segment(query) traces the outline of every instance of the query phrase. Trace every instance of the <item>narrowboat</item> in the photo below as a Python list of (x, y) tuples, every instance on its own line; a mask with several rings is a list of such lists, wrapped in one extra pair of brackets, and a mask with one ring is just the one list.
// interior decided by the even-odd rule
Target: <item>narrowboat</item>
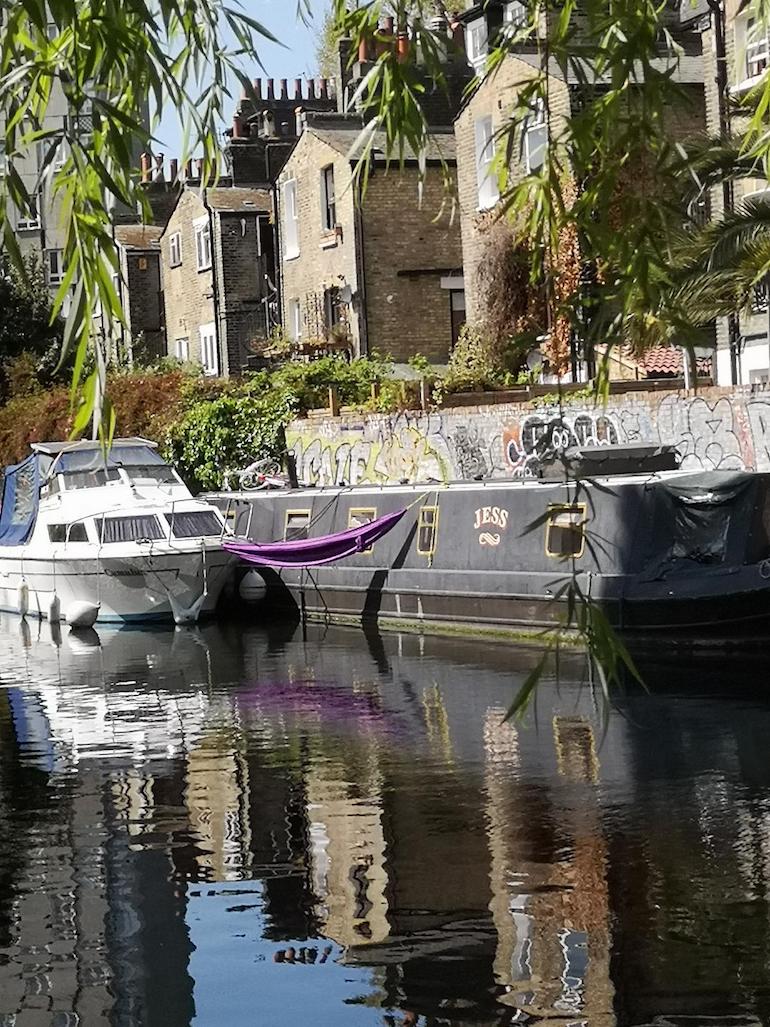
[(215, 608), (234, 559), (221, 546), (226, 528), (221, 512), (204, 500), (193, 498), (176, 471), (162, 460), (154, 443), (141, 438), (116, 439), (107, 454), (98, 441), (32, 444), (32, 454), (22, 463), (5, 469), (0, 517), (0, 609), (88, 628), (96, 622), (163, 620), (189, 624)]
[(730, 471), (689, 472), (681, 470), (673, 448), (600, 446), (567, 452), (539, 478), (291, 488), (210, 496), (233, 526), (235, 540), (224, 544), (241, 559), (241, 595), (258, 599), (259, 616), (287, 611), (330, 620), (368, 619), (510, 629), (547, 627), (564, 621), (564, 585), (574, 574), (582, 591), (600, 604), (616, 628), (643, 631), (689, 631), (754, 623), (770, 617), (770, 474)]

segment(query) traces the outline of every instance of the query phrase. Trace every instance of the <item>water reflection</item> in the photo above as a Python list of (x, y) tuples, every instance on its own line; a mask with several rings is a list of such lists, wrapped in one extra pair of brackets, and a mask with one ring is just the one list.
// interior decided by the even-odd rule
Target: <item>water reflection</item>
[(63, 633), (8, 617), (0, 624), (0, 908), (0, 1023), (419, 1025), (539, 1023), (609, 1025), (767, 1022), (768, 904), (770, 778), (764, 754), (770, 711), (733, 663), (708, 662), (684, 682), (682, 664), (651, 667), (655, 696), (632, 692), (621, 700), (604, 733), (578, 655), (566, 669), (571, 685), (543, 685), (534, 721), (524, 728), (502, 722), (503, 710), (537, 656), (508, 646), (337, 631), (206, 626), (200, 630)]

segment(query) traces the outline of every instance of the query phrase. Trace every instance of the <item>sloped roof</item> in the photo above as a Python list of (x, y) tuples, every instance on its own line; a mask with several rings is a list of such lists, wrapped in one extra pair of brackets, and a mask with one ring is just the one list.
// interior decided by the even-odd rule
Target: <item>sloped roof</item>
[[(659, 346), (649, 349), (641, 356), (635, 359), (639, 366), (648, 376), (661, 375), (672, 375), (681, 376), (683, 372), (683, 352), (680, 348)], [(696, 366), (698, 375), (710, 375), (712, 370), (712, 362), (710, 358), (696, 355)]]
[(159, 248), (159, 242), (164, 229), (160, 226), (135, 225), (116, 225), (114, 232), (116, 242), (125, 248), (143, 250)]
[(208, 188), (206, 195), (206, 200), (211, 209), (222, 212), (244, 212), (253, 211), (270, 212), (272, 208), (272, 199), (269, 191), (251, 188), (227, 187)]

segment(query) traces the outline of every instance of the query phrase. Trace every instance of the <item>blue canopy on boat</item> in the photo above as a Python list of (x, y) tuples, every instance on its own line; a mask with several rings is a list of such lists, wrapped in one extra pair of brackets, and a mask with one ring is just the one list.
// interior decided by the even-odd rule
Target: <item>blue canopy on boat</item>
[(0, 546), (9, 546), (25, 544), (31, 534), (35, 524), (39, 503), (40, 481), (38, 457), (36, 453), (20, 464), (7, 467), (4, 475), (2, 505), (0, 509)]

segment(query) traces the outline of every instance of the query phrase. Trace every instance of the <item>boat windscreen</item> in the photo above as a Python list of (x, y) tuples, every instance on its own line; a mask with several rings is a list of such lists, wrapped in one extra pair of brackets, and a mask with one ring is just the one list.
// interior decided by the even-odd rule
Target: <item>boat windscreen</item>
[(2, 505), (0, 509), (0, 545), (8, 546), (25, 544), (31, 534), (35, 524), (39, 502), (39, 465), (37, 456), (33, 455), (21, 464), (6, 468), (4, 476)]
[(106, 458), (101, 448), (65, 451), (60, 454), (56, 461), (56, 471), (65, 473), (97, 470), (106, 467), (121, 467), (127, 465), (165, 465), (165, 460), (150, 446), (124, 445), (115, 444), (109, 451)]

